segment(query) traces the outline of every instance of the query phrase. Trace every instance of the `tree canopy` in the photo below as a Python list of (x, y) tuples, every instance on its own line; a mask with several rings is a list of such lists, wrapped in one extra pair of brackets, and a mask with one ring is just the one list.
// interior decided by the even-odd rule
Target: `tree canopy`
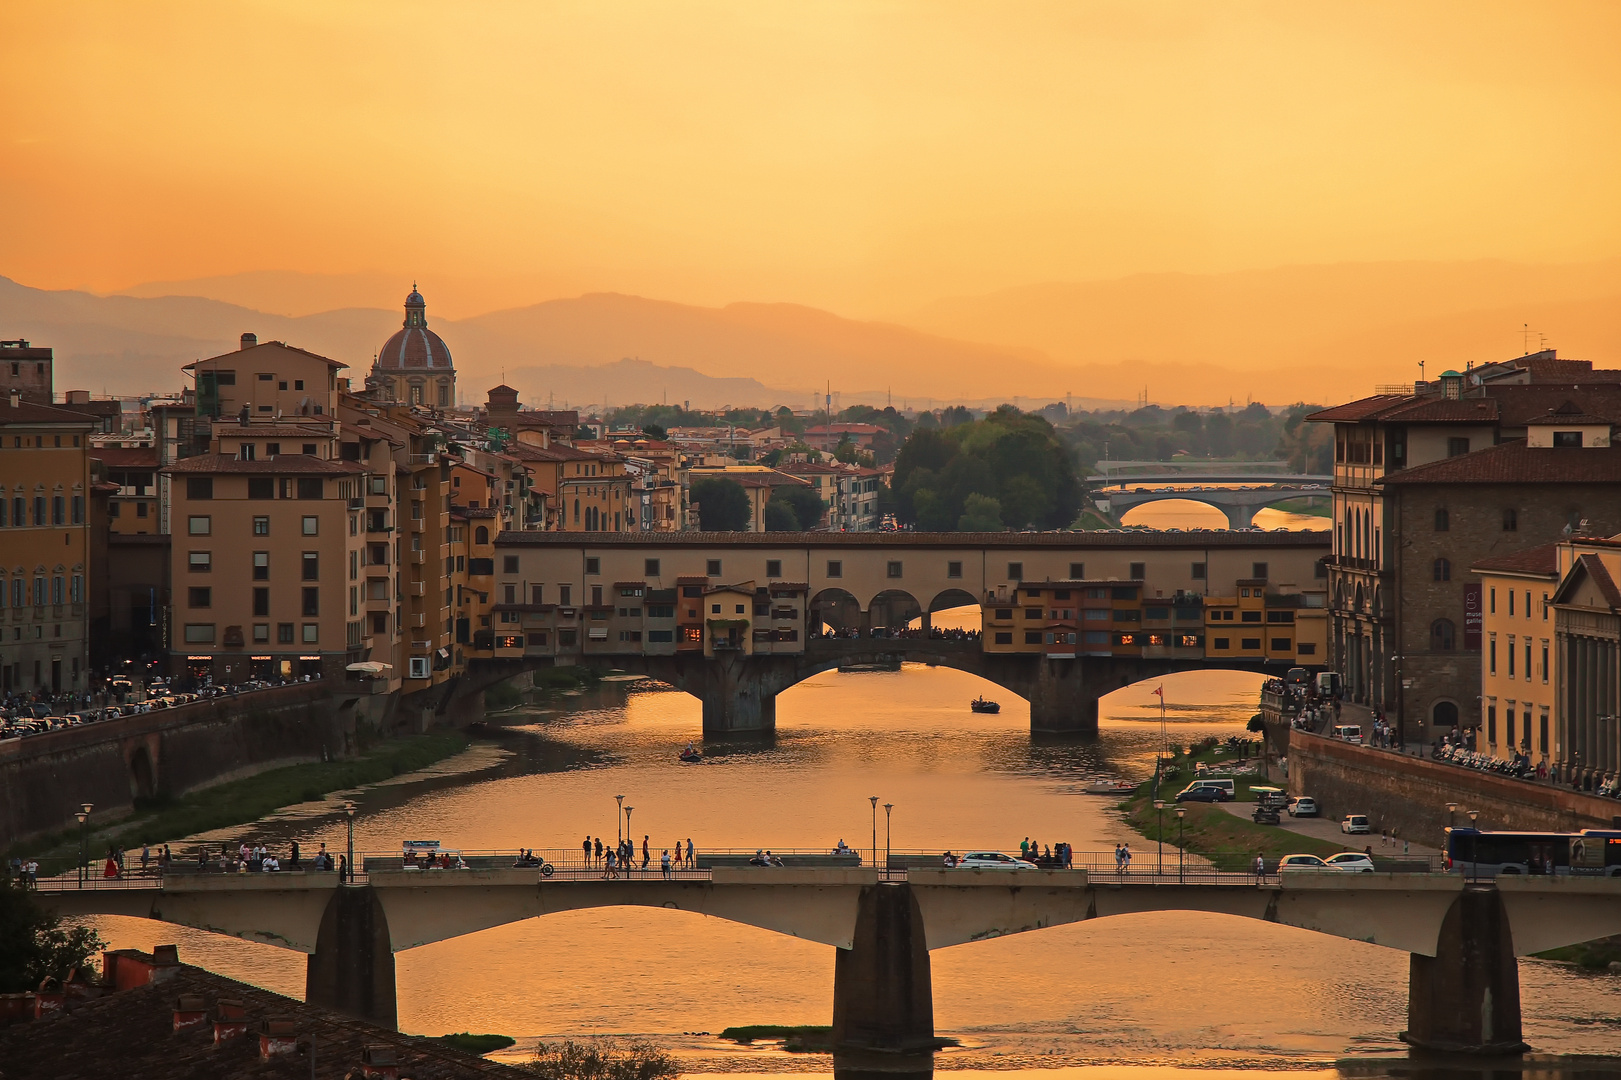
[(745, 531), (749, 528), (751, 515), (750, 499), (742, 486), (735, 481), (724, 477), (706, 477), (693, 482), (689, 491), (692, 501), (698, 504), (700, 528), (705, 531)]
[[(776, 520), (785, 524), (781, 531), (806, 531), (816, 528), (821, 522), (826, 506), (814, 489), (807, 485), (782, 485), (774, 489), (766, 508), (767, 531), (780, 531), (773, 526), (773, 508), (777, 510)], [(781, 516), (785, 510), (788, 517)]]
[(0, 882), (0, 993), (12, 993), (35, 989), (47, 976), (63, 980), (72, 969), (83, 965), (88, 958), (104, 946), (94, 929), (76, 926), (64, 927), (56, 916), (44, 910), (18, 884)]
[(993, 531), (1005, 527), (1065, 528), (1072, 524), (1081, 506), (1081, 490), (1069, 451), (1046, 418), (1003, 406), (981, 420), (956, 423), (946, 427), (917, 427), (897, 455), (894, 481), (896, 514), (902, 522), (929, 531)]

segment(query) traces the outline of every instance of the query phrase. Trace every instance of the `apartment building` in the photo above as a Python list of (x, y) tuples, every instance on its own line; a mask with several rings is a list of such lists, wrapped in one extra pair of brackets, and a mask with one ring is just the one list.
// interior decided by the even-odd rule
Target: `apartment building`
[(1554, 734), (1557, 699), (1556, 637), (1551, 602), (1560, 580), (1558, 541), (1518, 552), (1476, 561), (1469, 570), (1480, 579), (1480, 632), (1485, 641), (1481, 675), (1482, 737), (1477, 740), (1477, 748), (1504, 758), (1517, 751), (1544, 762), (1559, 754)]
[(85, 417), (26, 399), (20, 385), (0, 396), (0, 606), (0, 693), (19, 693), (79, 691), (88, 686), (88, 630), (87, 579), (91, 550), (89, 502), (92, 482), (88, 437), (93, 425)]

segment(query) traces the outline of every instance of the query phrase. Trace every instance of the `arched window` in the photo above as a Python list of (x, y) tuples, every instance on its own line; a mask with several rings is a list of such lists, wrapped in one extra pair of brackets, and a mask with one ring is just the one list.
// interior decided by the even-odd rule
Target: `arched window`
[(1458, 709), (1456, 704), (1450, 701), (1440, 701), (1435, 704), (1432, 711), (1432, 721), (1436, 726), (1450, 729), (1458, 725)]
[(581, 519), (581, 513), (580, 502), (578, 498), (574, 499), (573, 511), (575, 524), (579, 524)]
[(1442, 558), (1437, 558), (1433, 564), (1433, 580), (1439, 582), (1450, 581), (1451, 573), (1451, 569), (1449, 560)]
[(1430, 628), (1430, 647), (1432, 651), (1453, 651), (1455, 647), (1455, 628), (1453, 622), (1444, 618), (1433, 621)]
[(1434, 527), (1435, 531), (1449, 531), (1449, 515), (1447, 509), (1443, 507), (1435, 509), (1434, 522)]
[(479, 526), (475, 531), (475, 543), (479, 545), (486, 545), (489, 541), (489, 532), (487, 527), (483, 526)]

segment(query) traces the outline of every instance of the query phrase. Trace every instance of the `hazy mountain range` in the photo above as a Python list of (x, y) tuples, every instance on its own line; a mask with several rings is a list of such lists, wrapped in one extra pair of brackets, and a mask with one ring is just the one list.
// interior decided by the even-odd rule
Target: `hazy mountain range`
[[(843, 402), (911, 403), (1018, 400), (1025, 405), (1073, 394), (1077, 405), (1133, 398), (1146, 387), (1149, 400), (1163, 404), (1346, 399), (1368, 393), (1374, 384), (1411, 381), (1424, 359), (1427, 373), (1517, 355), (1524, 341), (1621, 368), (1621, 260), (1578, 265), (1536, 266), (1498, 262), (1357, 264), (1290, 267), (1212, 275), (1158, 274), (1079, 284), (1044, 284), (946, 300), (888, 322), (861, 321), (794, 304), (735, 303), (718, 309), (602, 292), (456, 319), (438, 317), (427, 285), (430, 325), (445, 338), (456, 358), (464, 399), (481, 400), (484, 389), (504, 377), (531, 403), (587, 404), (690, 400), (695, 405), (806, 405), (830, 383)], [(141, 286), (114, 296), (34, 289), (0, 277), (0, 338), (25, 338), (57, 349), (60, 388), (138, 392), (182, 386), (181, 365), (231, 349), (245, 330), (347, 361), (358, 377), (402, 319), (400, 308), (351, 307), (287, 316), (255, 308), (305, 311), (325, 292), (342, 301), (375, 298), (384, 283), (367, 275), (305, 275), (277, 272)]]

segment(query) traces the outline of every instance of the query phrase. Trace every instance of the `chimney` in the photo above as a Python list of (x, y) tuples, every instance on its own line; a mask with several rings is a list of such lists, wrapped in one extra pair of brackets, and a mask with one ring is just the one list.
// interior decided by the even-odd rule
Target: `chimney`
[(206, 1005), (202, 995), (188, 994), (177, 995), (173, 1013), (173, 1032), (178, 1033), (185, 1030), (203, 1026), (206, 1020)]
[(19, 407), (20, 401), (20, 391), (14, 388), (10, 390), (9, 397), (9, 404), (11, 408), (15, 408)]
[(291, 1054), (297, 1052), (297, 1025), (295, 1020), (288, 1018), (269, 1018), (260, 1024), (260, 1060), (269, 1060), (275, 1057)]
[(69, 390), (66, 395), (65, 402), (71, 405), (85, 405), (90, 402), (91, 396), (89, 390)]
[(368, 1044), (363, 1048), (361, 1076), (368, 1080), (399, 1080), (399, 1067), (396, 1049), (391, 1046), (380, 1044)]
[(253, 333), (242, 333), (240, 340), (240, 349), (245, 350), (253, 348), (258, 344), (256, 335)]
[(245, 1034), (247, 1027), (245, 1003), (237, 999), (220, 998), (216, 1003), (216, 1019), (213, 1026), (214, 1034), (214, 1041), (216, 1045)]

